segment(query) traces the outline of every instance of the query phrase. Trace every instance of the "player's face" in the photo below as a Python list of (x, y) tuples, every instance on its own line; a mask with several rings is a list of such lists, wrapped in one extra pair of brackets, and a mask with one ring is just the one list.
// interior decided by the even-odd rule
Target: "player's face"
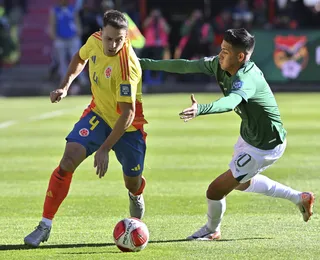
[(103, 28), (102, 33), (102, 38), (103, 44), (104, 54), (108, 56), (115, 56), (122, 48), (125, 42), (127, 35), (127, 30), (125, 29), (117, 29), (109, 25), (108, 25)]
[(219, 61), (221, 69), (225, 70), (226, 71), (233, 75), (238, 70), (241, 65), (243, 57), (243, 54), (240, 54), (239, 51), (235, 50), (232, 46), (232, 45), (225, 41), (223, 41), (221, 45), (221, 50), (219, 54)]

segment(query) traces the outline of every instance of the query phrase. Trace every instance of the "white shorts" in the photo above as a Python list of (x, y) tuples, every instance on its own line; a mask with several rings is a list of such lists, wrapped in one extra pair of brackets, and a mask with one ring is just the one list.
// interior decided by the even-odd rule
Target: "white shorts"
[(241, 183), (245, 183), (259, 173), (265, 170), (270, 166), (282, 156), (285, 150), (286, 146), (286, 140), (281, 144), (270, 150), (263, 150), (256, 148), (244, 141), (242, 137), (239, 137), (237, 142), (234, 147), (234, 153), (231, 161), (229, 166), (235, 179), (236, 179)]

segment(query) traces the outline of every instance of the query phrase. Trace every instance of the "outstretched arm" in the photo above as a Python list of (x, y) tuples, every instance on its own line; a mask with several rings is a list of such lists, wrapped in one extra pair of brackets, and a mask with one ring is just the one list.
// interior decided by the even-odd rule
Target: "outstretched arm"
[(143, 58), (139, 60), (142, 69), (145, 70), (163, 71), (173, 73), (185, 74), (190, 73), (202, 73), (210, 75), (214, 75), (215, 65), (216, 61), (214, 56), (209, 58), (205, 58), (198, 60), (175, 59), (165, 60), (155, 60)]
[(197, 115), (204, 115), (208, 114), (221, 113), (228, 112), (234, 110), (235, 107), (241, 103), (242, 99), (241, 95), (231, 93), (231, 94), (225, 97), (223, 97), (211, 103), (207, 104), (198, 104), (197, 110)]
[(179, 114), (181, 119), (182, 119), (186, 122), (196, 117), (196, 116), (209, 114), (222, 113), (232, 111), (236, 106), (240, 104), (242, 100), (241, 96), (237, 94), (231, 93), (231, 94), (218, 100), (208, 104), (198, 104), (193, 94), (191, 95), (191, 99), (192, 103), (191, 107), (185, 109)]

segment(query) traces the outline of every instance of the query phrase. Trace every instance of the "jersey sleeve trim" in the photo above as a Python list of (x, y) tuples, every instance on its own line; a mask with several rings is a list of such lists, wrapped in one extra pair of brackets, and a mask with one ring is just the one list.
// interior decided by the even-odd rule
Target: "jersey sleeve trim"
[(101, 34), (101, 32), (97, 32), (93, 34), (92, 35), (92, 36), (101, 41), (102, 41)]
[(128, 62), (128, 58), (127, 49), (125, 45), (124, 45), (122, 49), (121, 49), (119, 53), (120, 63), (121, 72), (122, 76), (122, 80), (127, 81), (129, 81), (130, 75), (129, 67)]

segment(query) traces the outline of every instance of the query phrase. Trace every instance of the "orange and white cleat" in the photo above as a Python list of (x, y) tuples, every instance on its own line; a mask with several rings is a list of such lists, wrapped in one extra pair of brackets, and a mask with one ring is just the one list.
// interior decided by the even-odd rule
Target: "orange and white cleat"
[(221, 237), (221, 233), (220, 231), (216, 231), (214, 232), (208, 229), (208, 228), (205, 224), (204, 226), (200, 228), (200, 229), (190, 236), (187, 237), (187, 240), (195, 240), (206, 241), (219, 240)]
[(301, 195), (301, 201), (302, 202), (298, 203), (298, 207), (303, 217), (304, 222), (308, 222), (310, 219), (313, 213), (313, 206), (315, 199), (315, 197), (313, 193), (311, 192), (302, 192)]

